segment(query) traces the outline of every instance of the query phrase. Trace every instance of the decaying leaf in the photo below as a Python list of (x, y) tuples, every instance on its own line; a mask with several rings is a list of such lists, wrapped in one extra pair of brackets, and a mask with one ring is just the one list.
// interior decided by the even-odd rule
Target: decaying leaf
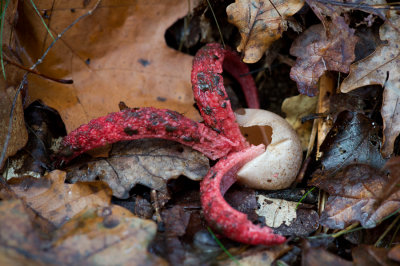
[(320, 148), (322, 155), (321, 161), (324, 171), (334, 172), (342, 168), (347, 165), (354, 163), (366, 163), (379, 169), (384, 165), (385, 161), (382, 157), (378, 149), (380, 142), (378, 128), (373, 120), (360, 113), (346, 111), (342, 111), (338, 116), (332, 128), (325, 139)]
[(353, 222), (359, 221), (363, 227), (368, 228), (374, 227), (386, 216), (392, 213), (400, 208), (400, 190), (398, 186), (392, 186), (391, 178), (398, 180), (399, 172), (391, 170), (391, 177), (388, 177), (386, 173), (380, 171), (366, 164), (353, 164), (345, 167), (334, 175), (315, 173), (311, 183), (329, 193), (327, 204), (321, 216), (321, 224), (333, 229), (342, 229)]
[(274, 228), (274, 232), (284, 235), (297, 236), (305, 236), (316, 230), (319, 226), (318, 219), (318, 215), (313, 209), (298, 209), (298, 202), (289, 201), (281, 199), (268, 198), (262, 195), (257, 195), (257, 201), (260, 208), (256, 212), (259, 216), (264, 218), (267, 226)]
[(294, 41), (290, 50), (290, 54), (297, 57), (296, 64), (291, 68), (290, 76), (297, 84), (300, 93), (310, 96), (315, 96), (318, 92), (317, 85), (320, 77), (327, 71), (336, 71), (348, 73), (350, 64), (355, 59), (354, 50), (357, 41), (357, 37), (353, 34), (355, 30), (350, 28), (345, 22), (342, 16), (334, 15), (331, 22), (326, 22), (324, 25), (320, 24), (311, 26)]
[(390, 251), (388, 253), (388, 257), (393, 260), (399, 263), (400, 263), (400, 244), (397, 244), (397, 245), (390, 249)]
[(387, 41), (376, 48), (375, 52), (366, 58), (351, 65), (349, 75), (342, 83), (340, 90), (346, 93), (359, 87), (376, 84), (384, 86), (383, 102), (381, 112), (384, 124), (384, 134), (383, 145), (381, 151), (384, 157), (390, 156), (393, 151), (394, 142), (400, 131), (400, 82), (398, 78), (400, 69), (399, 67), (400, 61), (400, 50), (398, 49), (400, 41), (399, 27), (400, 23), (400, 16), (396, 14), (396, 11), (391, 11), (388, 13), (389, 20), (382, 25), (380, 29), (380, 37), (382, 41)]
[(273, 262), (287, 252), (292, 248), (288, 245), (279, 245), (279, 246), (264, 248), (266, 247), (251, 249), (247, 250), (236, 256), (237, 261), (231, 260), (233, 259), (228, 259), (218, 264), (224, 266), (234, 266), (238, 265), (258, 266), (273, 265)]
[[(5, 155), (5, 159), (13, 155), (20, 149), (25, 146), (25, 145), (28, 140), (28, 134), (25, 125), (21, 94), (18, 96), (14, 112), (12, 117), (12, 126), (11, 130), (12, 131), (8, 132), (9, 126), (10, 112), (12, 104), (16, 91), (13, 87), (5, 88), (0, 88), (0, 148), (1, 146), (0, 155), (2, 151), (8, 134), (10, 133), (9, 138), (10, 138)], [(6, 160), (2, 160), (3, 165), (0, 165), (0, 170), (3, 166)]]
[(356, 266), (373, 265), (377, 265), (394, 266), (399, 264), (395, 261), (391, 261), (388, 256), (388, 251), (390, 251), (386, 248), (380, 248), (373, 246), (363, 245), (362, 245), (355, 247), (352, 251), (352, 256), (354, 261), (354, 265)]
[(156, 232), (156, 226), (154, 222), (137, 218), (124, 208), (117, 206), (100, 207), (92, 209), (87, 209), (82, 211), (56, 231), (51, 233), (45, 232), (34, 226), (35, 221), (30, 217), (21, 201), (17, 200), (10, 201), (0, 201), (0, 256), (0, 265), (133, 265), (166, 265), (165, 261), (147, 252), (147, 246), (153, 238)]
[[(185, 1), (177, 0), (159, 1), (155, 0), (140, 2), (103, 0), (93, 13), (77, 23), (57, 42), (39, 68), (42, 73), (59, 78), (67, 77), (73, 79), (74, 83), (69, 85), (52, 82), (33, 76), (29, 76), (30, 100), (42, 99), (46, 104), (60, 112), (68, 132), (92, 119), (118, 110), (118, 102), (123, 101), (130, 107), (151, 106), (161, 108), (171, 108), (193, 119), (199, 119), (198, 113), (193, 106), (193, 97), (190, 81), (190, 74), (193, 57), (167, 47), (164, 37), (166, 29), (178, 19), (186, 15), (189, 7), (196, 7), (196, 1)], [(43, 47), (48, 47), (52, 40), (29, 2), (19, 4), (20, 17), (16, 33), (26, 52), (22, 55), (29, 57), (24, 60), (29, 66), (43, 54)], [(45, 21), (55, 37), (76, 19), (93, 8), (98, 1), (58, 2), (47, 1), (36, 1), (37, 9), (46, 12)], [(27, 31), (27, 27), (35, 29)]]
[(52, 168), (52, 158), (51, 158), (55, 151), (54, 145), (60, 137), (66, 134), (64, 125), (59, 115), (55, 110), (44, 105), (39, 101), (37, 101), (28, 106), (24, 111), (25, 115), (25, 124), (28, 129), (28, 141), (24, 148), (19, 151), (16, 155), (9, 158), (3, 174), (6, 179), (10, 179), (14, 177), (28, 176), (39, 177), (45, 174), (45, 172)]
[(9, 130), (9, 124), (12, 105), (24, 73), (24, 71), (13, 65), (7, 63), (9, 59), (12, 63), (20, 63), (16, 50), (23, 49), (19, 46), (19, 42), (15, 40), (14, 29), (14, 25), (18, 18), (17, 9), (18, 1), (14, 0), (8, 0), (6, 6), (5, 2), (0, 6), (2, 15), (5, 14), (1, 18), (1, 31), (2, 43), (0, 44), (1, 52), (0, 81), (0, 155), (8, 137), (9, 141), (3, 158), (0, 159), (0, 169), (2, 169), (7, 158), (15, 154), (20, 149), (25, 146), (28, 139), (28, 134), (25, 126), (23, 108), (24, 98), (20, 95), (25, 92), (26, 87), (22, 87), (17, 97), (12, 115), (12, 123), (10, 133)]
[(305, 95), (299, 95), (284, 99), (281, 110), (286, 114), (286, 119), (292, 126), (296, 131), (297, 135), (300, 137), (301, 143), (303, 150), (307, 150), (308, 144), (309, 143), (312, 126), (312, 121), (307, 121), (304, 123), (302, 123), (302, 118), (306, 116), (311, 114), (316, 113), (316, 107), (318, 99), (317, 97), (309, 97)]
[(101, 182), (94, 182), (70, 184), (64, 184), (66, 173), (58, 170), (56, 170), (39, 179), (31, 177), (13, 178), (8, 182), (13, 191), (26, 202), (28, 206), (35, 210), (39, 214), (57, 227), (69, 220), (85, 208), (94, 207), (104, 207), (110, 204), (111, 191), (105, 183)]
[(303, 245), (302, 264), (303, 265), (313, 266), (328, 265), (328, 266), (332, 265), (339, 266), (352, 266), (353, 264), (349, 261), (347, 261), (340, 257), (336, 255), (331, 253), (325, 249), (321, 247), (309, 247), (309, 245)]
[(170, 141), (158, 139), (150, 140), (138, 140), (121, 142), (114, 144), (109, 157), (105, 159), (101, 159), (97, 160), (73, 167), (68, 169), (67, 179), (72, 182), (81, 181), (93, 181), (98, 179), (106, 182), (113, 189), (113, 195), (119, 198), (125, 198), (129, 197), (129, 192), (137, 183), (159, 191), (167, 195), (168, 193), (166, 184), (168, 180), (177, 178), (182, 175), (194, 180), (201, 180), (206, 174), (209, 169), (209, 161), (205, 156), (189, 147)]
[(237, 0), (227, 7), (228, 21), (238, 27), (241, 37), (241, 42), (237, 48), (239, 52), (244, 51), (244, 56), (243, 61), (247, 63), (253, 63), (257, 62), (272, 43), (274, 41), (280, 38), (282, 33), (287, 29), (287, 23), (286, 18), (294, 14), (301, 9), (304, 4), (304, 0), (258, 0), (254, 1), (246, 0)]

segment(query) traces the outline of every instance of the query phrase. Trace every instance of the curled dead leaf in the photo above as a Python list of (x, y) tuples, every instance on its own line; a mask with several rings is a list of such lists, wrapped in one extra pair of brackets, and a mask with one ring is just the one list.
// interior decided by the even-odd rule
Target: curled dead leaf
[(350, 64), (355, 59), (354, 50), (358, 38), (354, 34), (354, 30), (349, 27), (341, 16), (335, 15), (332, 22), (327, 22), (324, 26), (321, 24), (313, 25), (304, 32), (294, 41), (290, 50), (290, 54), (297, 57), (296, 64), (291, 68), (290, 76), (297, 84), (300, 93), (310, 96), (315, 96), (318, 92), (317, 85), (320, 77), (327, 71), (336, 71), (348, 73)]
[(113, 195), (119, 198), (129, 198), (129, 192), (136, 184), (140, 184), (156, 190), (164, 194), (168, 195), (167, 184), (168, 180), (178, 178), (181, 174), (193, 180), (201, 180), (206, 174), (209, 169), (209, 161), (204, 155), (188, 147), (175, 142), (158, 139), (143, 139), (145, 140), (126, 141), (114, 144), (112, 149), (108, 158), (95, 160), (90, 162), (68, 168), (67, 179), (72, 182), (101, 180), (107, 183), (113, 191)]
[(27, 205), (57, 227), (69, 220), (82, 210), (90, 207), (109, 206), (111, 199), (111, 190), (104, 182), (93, 182), (70, 184), (64, 184), (66, 173), (58, 170), (56, 170), (39, 179), (31, 177), (14, 178), (8, 181), (11, 188), (19, 197), (23, 198)]
[(392, 184), (391, 179), (396, 178), (398, 181), (398, 171), (391, 173), (396, 176), (388, 177), (386, 173), (380, 171), (368, 165), (362, 164), (353, 164), (344, 168), (334, 175), (325, 174), (321, 172), (317, 172), (310, 183), (328, 192), (329, 196), (326, 207), (321, 216), (321, 224), (333, 229), (342, 229), (354, 222), (359, 221), (364, 228), (374, 228), (386, 216), (392, 213), (400, 208), (400, 190), (397, 186), (393, 189), (387, 189)]
[(259, 0), (255, 1), (245, 0), (237, 0), (227, 7), (228, 21), (238, 27), (241, 37), (241, 42), (237, 48), (239, 52), (244, 51), (244, 56), (243, 61), (247, 63), (253, 63), (257, 62), (272, 43), (274, 41), (280, 38), (282, 33), (287, 29), (287, 23), (286, 18), (294, 14), (301, 9), (304, 4), (304, 0)]

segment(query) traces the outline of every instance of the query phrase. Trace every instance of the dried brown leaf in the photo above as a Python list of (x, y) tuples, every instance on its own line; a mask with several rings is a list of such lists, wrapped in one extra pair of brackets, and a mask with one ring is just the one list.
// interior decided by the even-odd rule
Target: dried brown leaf
[(354, 34), (354, 30), (350, 28), (345, 22), (343, 17), (337, 15), (333, 17), (332, 22), (325, 22), (324, 27), (322, 24), (314, 25), (309, 28), (293, 42), (290, 52), (292, 55), (298, 57), (295, 66), (291, 68), (290, 76), (297, 84), (300, 93), (310, 96), (315, 96), (318, 92), (317, 85), (320, 77), (327, 71), (336, 71), (348, 73), (350, 64), (355, 59), (354, 50), (358, 38)]
[(388, 257), (393, 260), (399, 263), (400, 263), (400, 244), (397, 244), (397, 245), (390, 249), (390, 251), (388, 253)]
[(46, 175), (39, 179), (31, 177), (15, 178), (9, 180), (9, 184), (13, 191), (26, 202), (28, 206), (57, 227), (69, 220), (85, 208), (91, 207), (108, 206), (110, 203), (111, 190), (107, 185), (102, 182), (94, 182), (70, 184), (63, 184), (67, 173), (57, 170)]
[(11, 130), (12, 131), (8, 132), (9, 126), (9, 121), (12, 104), (16, 91), (13, 87), (5, 88), (0, 86), (0, 146), (1, 148), (0, 153), (1, 153), (5, 144), (6, 137), (10, 133), (10, 139), (7, 148), (4, 160), (2, 161), (3, 165), (0, 165), (0, 170), (3, 166), (6, 158), (13, 155), (20, 149), (25, 146), (28, 140), (28, 134), (25, 125), (23, 108), (21, 95), (18, 96), (16, 103), (14, 112), (12, 117), (12, 126)]
[(349, 261), (347, 261), (340, 257), (329, 252), (323, 248), (319, 247), (318, 248), (312, 247), (304, 247), (303, 249), (302, 260), (302, 265), (315, 266), (325, 265), (326, 266), (349, 266), (354, 265)]
[(0, 261), (0, 265), (123, 265), (166, 265), (165, 261), (147, 252), (147, 247), (157, 231), (155, 223), (149, 220), (143, 220), (133, 216), (130, 212), (120, 206), (110, 206), (84, 210), (65, 224), (61, 228), (50, 234), (35, 227), (32, 218), (28, 215), (23, 203), (18, 200), (12, 201), (0, 201), (0, 208)]
[(388, 252), (389, 250), (385, 248), (378, 248), (374, 246), (361, 245), (356, 247), (352, 250), (352, 255), (354, 262), (354, 266), (375, 265), (390, 266), (394, 266), (399, 264), (395, 262), (390, 260), (388, 256)]
[(247, 63), (253, 63), (257, 62), (272, 43), (274, 41), (280, 38), (282, 33), (287, 29), (287, 23), (286, 19), (294, 14), (301, 9), (304, 4), (304, 0), (258, 0), (254, 1), (246, 0), (237, 0), (227, 7), (228, 21), (238, 27), (241, 37), (241, 42), (237, 48), (239, 52), (244, 51), (244, 56), (243, 61)]
[(399, 46), (400, 36), (399, 32), (400, 16), (396, 14), (396, 11), (390, 11), (388, 20), (380, 27), (380, 39), (386, 42), (378, 46), (374, 53), (362, 60), (351, 65), (349, 76), (345, 79), (341, 85), (341, 91), (346, 93), (359, 87), (376, 84), (384, 86), (383, 102), (381, 110), (384, 126), (384, 135), (383, 144), (381, 151), (384, 157), (390, 156), (393, 151), (394, 142), (400, 131), (400, 82), (398, 78), (399, 74), (400, 54)]
[(153, 139), (151, 140), (141, 140), (122, 142), (114, 144), (109, 158), (97, 160), (81, 165), (75, 166), (69, 169), (67, 179), (72, 182), (81, 181), (93, 181), (99, 179), (105, 181), (112, 188), (114, 197), (125, 198), (129, 197), (129, 191), (137, 184), (141, 184), (166, 194), (168, 193), (166, 184), (168, 180), (177, 178), (182, 174), (193, 180), (201, 180), (205, 175), (209, 168), (209, 161), (204, 155), (185, 146), (175, 142), (165, 140)]
[(374, 227), (386, 216), (392, 213), (400, 208), (400, 191), (399, 187), (392, 189), (390, 194), (387, 193), (391, 178), (384, 173), (368, 165), (362, 164), (353, 164), (341, 169), (335, 176), (318, 172), (314, 176), (310, 183), (328, 192), (329, 196), (326, 207), (321, 216), (321, 224), (333, 229), (342, 229), (353, 222), (359, 221), (363, 227), (368, 228)]
[[(29, 76), (30, 100), (42, 99), (46, 104), (60, 112), (68, 132), (93, 119), (118, 110), (118, 103), (123, 100), (127, 106), (134, 107), (150, 106), (173, 109), (193, 119), (199, 119), (198, 111), (193, 107), (193, 97), (190, 80), (190, 73), (192, 65), (192, 56), (181, 53), (168, 47), (164, 38), (165, 30), (178, 19), (186, 15), (188, 11), (188, 1), (174, 0), (160, 1), (156, 0), (135, 2), (128, 0), (115, 1), (103, 0), (94, 12), (76, 24), (57, 42), (39, 68), (41, 72), (53, 77), (62, 78), (73, 78), (74, 84), (68, 85), (51, 82), (35, 76)], [(29, 66), (39, 58), (52, 41), (42, 23), (33, 9), (30, 1), (25, 1), (19, 5), (19, 17), (16, 33), (25, 49), (25, 62)], [(54, 36), (60, 33), (76, 19), (93, 8), (97, 1), (54, 2), (53, 0), (35, 1), (38, 10), (45, 11), (49, 18), (44, 18)], [(197, 5), (191, 1), (191, 8)]]

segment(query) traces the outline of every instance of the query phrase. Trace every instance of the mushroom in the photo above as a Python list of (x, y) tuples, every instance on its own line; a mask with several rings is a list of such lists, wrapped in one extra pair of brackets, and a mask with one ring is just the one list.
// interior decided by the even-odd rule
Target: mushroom
[[(287, 121), (274, 113), (265, 110), (257, 109), (241, 109), (236, 112), (236, 120), (243, 132), (250, 130), (258, 130), (263, 136), (263, 144), (268, 145), (264, 153), (249, 162), (242, 167), (237, 174), (239, 182), (249, 187), (257, 189), (271, 190), (284, 189), (291, 185), (295, 179), (302, 163), (302, 150), (300, 140), (295, 131)], [(265, 131), (265, 126), (272, 128), (272, 140), (269, 142), (265, 135), (269, 134)], [(250, 143), (256, 145), (261, 144), (257, 138), (253, 143), (250, 138)]]
[[(191, 78), (194, 96), (205, 124), (193, 121), (171, 110), (148, 107), (127, 109), (95, 119), (73, 131), (62, 140), (62, 148), (58, 156), (60, 161), (67, 162), (82, 153), (90, 149), (122, 140), (130, 140), (144, 138), (162, 138), (176, 141), (189, 146), (203, 153), (213, 160), (220, 159), (209, 171), (200, 186), (201, 200), (205, 218), (213, 228), (223, 233), (227, 237), (243, 243), (271, 245), (285, 243), (285, 237), (273, 233), (272, 229), (256, 225), (248, 220), (246, 215), (234, 209), (224, 200), (223, 195), (237, 179), (236, 173), (244, 165), (245, 169), (258, 168), (253, 166), (249, 168), (247, 164), (252, 165), (252, 159), (264, 165), (260, 169), (265, 169), (265, 163), (258, 158), (271, 151), (270, 146), (278, 146), (279, 142), (285, 142), (287, 137), (277, 138), (273, 137), (273, 141), (266, 150), (263, 144), (256, 146), (250, 144), (243, 136), (237, 123), (224, 87), (221, 74), (225, 58), (230, 62), (238, 62), (240, 71), (231, 71), (237, 78), (248, 71), (247, 66), (240, 62), (238, 55), (231, 50), (223, 48), (220, 44), (209, 44), (198, 51), (194, 59)], [(254, 82), (249, 76), (241, 81), (241, 85), (250, 84), (250, 88), (243, 88), (249, 102), (256, 107), (258, 103)], [(268, 124), (272, 126), (275, 135), (287, 131), (279, 129), (285, 125), (269, 119)], [(253, 118), (257, 125), (261, 125), (264, 120), (257, 118)]]

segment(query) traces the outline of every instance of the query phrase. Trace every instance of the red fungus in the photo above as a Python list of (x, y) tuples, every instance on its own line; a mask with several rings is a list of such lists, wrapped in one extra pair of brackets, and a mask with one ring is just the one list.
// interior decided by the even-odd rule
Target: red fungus
[[(224, 49), (220, 44), (215, 43), (207, 45), (198, 51), (194, 59), (191, 77), (194, 97), (204, 120), (205, 124), (238, 144), (237, 150), (243, 149), (249, 145), (241, 133), (235, 121), (235, 116), (232, 110), (229, 99), (223, 84), (223, 79), (220, 73), (222, 73), (225, 56), (230, 63), (239, 63), (243, 65), (237, 55), (235, 58), (233, 51)], [(238, 78), (243, 81), (239, 76), (239, 71), (233, 71), (233, 67), (230, 67), (232, 73), (235, 73)], [(249, 86), (255, 89), (254, 80), (248, 84), (253, 86)], [(243, 87), (243, 91), (247, 91), (247, 87)], [(248, 75), (247, 77), (253, 80)]]
[[(236, 173), (245, 164), (264, 152), (266, 148), (262, 145), (251, 147), (241, 134), (224, 87), (222, 78), (220, 74), (223, 66), (238, 80), (242, 87), (249, 106), (258, 108), (258, 100), (255, 86), (251, 76), (241, 76), (249, 70), (240, 60), (239, 56), (231, 50), (226, 50), (219, 44), (208, 44), (197, 53), (194, 59), (191, 78), (193, 86), (194, 97), (199, 108), (205, 124), (198, 123), (189, 119), (174, 111), (165, 109), (145, 108), (128, 109), (95, 119), (73, 131), (63, 139), (60, 159), (67, 162), (80, 154), (94, 148), (119, 141), (146, 138), (159, 138), (173, 140), (192, 147), (214, 160), (226, 156), (214, 165), (201, 183), (201, 200), (204, 212), (205, 218), (213, 228), (221, 232), (227, 237), (242, 243), (271, 245), (284, 243), (285, 237), (273, 234), (272, 229), (255, 225), (248, 220), (246, 215), (235, 210), (224, 200), (223, 195), (236, 180)], [(233, 68), (233, 64), (238, 65), (237, 69)]]
[(63, 161), (67, 162), (79, 155), (91, 149), (124, 140), (131, 140), (147, 138), (158, 138), (172, 140), (189, 146), (201, 152), (211, 159), (215, 160), (225, 155), (233, 149), (235, 144), (225, 137), (210, 129), (203, 124), (191, 120), (174, 111), (166, 109), (158, 109), (149, 107), (145, 108), (128, 109), (95, 119), (86, 124), (81, 126), (73, 131), (64, 138), (62, 142), (62, 148), (60, 154)]
[(252, 223), (247, 219), (247, 215), (234, 209), (224, 200), (223, 195), (236, 180), (236, 174), (243, 165), (260, 155), (266, 150), (263, 144), (256, 146), (252, 146), (243, 150), (229, 154), (226, 158), (219, 160), (217, 164), (211, 169), (201, 183), (201, 201), (205, 218), (211, 226), (231, 239), (241, 242), (254, 245), (261, 244), (266, 245), (281, 244), (285, 242), (285, 237), (274, 234), (271, 228), (267, 227), (261, 227)]

